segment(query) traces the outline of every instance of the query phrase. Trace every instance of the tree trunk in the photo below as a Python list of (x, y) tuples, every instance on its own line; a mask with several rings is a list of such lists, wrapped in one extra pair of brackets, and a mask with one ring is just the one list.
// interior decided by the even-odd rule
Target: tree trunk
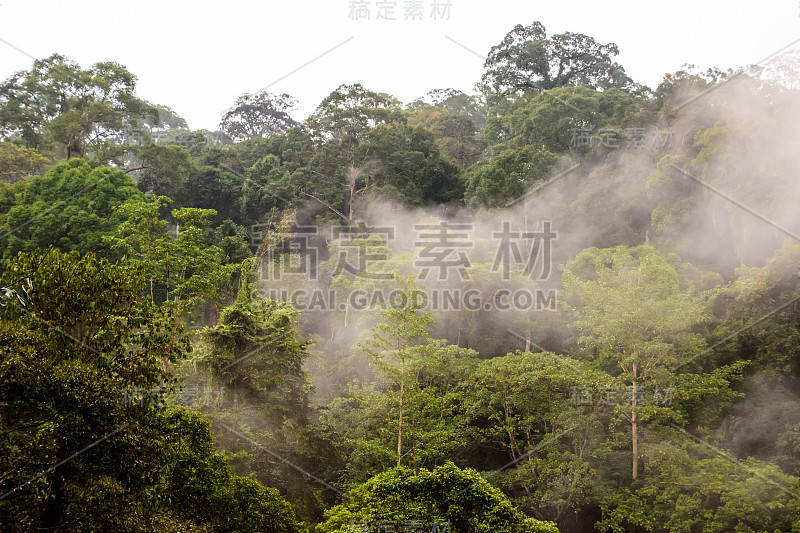
[(356, 192), (356, 187), (358, 175), (358, 170), (353, 166), (348, 168), (349, 201), (348, 206), (348, 218), (350, 225), (352, 225), (353, 217), (353, 205)]
[(48, 496), (45, 500), (41, 515), (41, 529), (52, 531), (60, 530), (63, 501), (63, 480), (60, 472), (53, 470), (53, 479)]
[(404, 383), (404, 359), (401, 364), (400, 398), (399, 403), (398, 437), (397, 446), (398, 461), (397, 462), (397, 468), (401, 467), (402, 449), (402, 433), (403, 405)]

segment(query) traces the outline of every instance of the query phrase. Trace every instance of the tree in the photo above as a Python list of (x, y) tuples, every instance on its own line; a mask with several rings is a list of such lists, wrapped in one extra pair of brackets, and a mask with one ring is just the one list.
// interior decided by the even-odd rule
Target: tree
[(713, 86), (725, 82), (734, 75), (732, 69), (726, 72), (714, 67), (701, 71), (694, 65), (684, 64), (681, 70), (671, 73), (666, 73), (655, 91), (654, 95), (658, 102), (661, 115), (668, 120), (674, 118), (676, 112), (674, 109), (677, 105), (685, 103), (694, 97), (706, 92)]
[(150, 193), (161, 196), (176, 197), (184, 186), (188, 176), (194, 170), (189, 152), (183, 146), (150, 144), (133, 150), (139, 163), (136, 167), (127, 171), (138, 177), (137, 184), (142, 193)]
[(149, 295), (152, 303), (171, 303), (189, 309), (201, 298), (207, 298), (213, 302), (217, 300), (220, 288), (239, 265), (223, 264), (223, 251), (215, 246), (207, 246), (204, 241), (204, 229), (208, 224), (208, 219), (217, 215), (214, 210), (187, 208), (172, 210), (171, 214), (176, 223), (176, 236), (171, 236), (167, 231), (167, 223), (159, 218), (159, 212), (172, 201), (166, 197), (155, 197), (146, 202), (122, 205), (117, 211), (126, 218), (113, 234), (104, 236), (103, 240), (119, 255), (142, 268), (149, 282)]
[(290, 178), (290, 173), (280, 162), (277, 156), (270, 154), (263, 157), (247, 170), (247, 179), (242, 186), (241, 197), (241, 211), (243, 223), (253, 225), (268, 219), (270, 215), (290, 206), (285, 202), (295, 198), (295, 193)]
[(298, 124), (289, 114), (299, 103), (287, 93), (278, 95), (266, 92), (262, 92), (254, 94), (245, 94), (236, 99), (233, 107), (224, 113), (220, 126), (221, 131), (236, 142), (254, 138), (271, 136), (281, 134)]
[[(597, 419), (573, 398), (573, 391), (591, 387), (593, 383), (604, 381), (604, 373), (595, 371), (579, 361), (552, 353), (519, 352), (480, 361), (475, 371), (459, 384), (464, 410), (468, 417), (467, 423), (474, 435), (462, 456), (470, 457), (470, 464), (484, 471), (491, 471), (492, 482), (518, 501), (517, 505), (541, 519), (560, 521), (584, 506), (597, 473), (590, 463), (591, 445), (597, 440)], [(513, 468), (497, 472), (497, 470), (514, 462)], [(535, 447), (539, 450), (534, 454), (525, 451)]]
[(537, 182), (545, 180), (558, 163), (558, 158), (554, 153), (544, 150), (537, 150), (529, 146), (520, 148), (503, 150), (489, 160), (476, 163), (466, 173), (466, 189), (465, 198), (468, 204), (476, 207), (480, 206), (494, 208), (504, 207), (511, 201), (520, 197)]
[(89, 148), (97, 147), (127, 130), (140, 130), (142, 120), (149, 115), (151, 122), (158, 120), (158, 110), (135, 96), (135, 77), (121, 65), (111, 62), (101, 62), (85, 70), (61, 55), (55, 54), (48, 58), (35, 61), (31, 70), (16, 73), (0, 85), (0, 134), (4, 139), (19, 138), (30, 148), (38, 149), (52, 142), (64, 148), (67, 159), (75, 155), (84, 156)]
[(631, 402), (626, 415), (631, 427), (632, 457), (632, 479), (638, 478), (640, 457), (638, 432), (641, 419), (641, 409), (637, 407), (638, 391), (649, 379), (665, 387), (673, 377), (670, 368), (690, 359), (692, 355), (700, 352), (706, 343), (696, 329), (710, 318), (708, 301), (697, 292), (692, 283), (680, 276), (676, 256), (666, 256), (647, 245), (636, 248), (619, 247), (608, 249), (591, 248), (583, 251), (564, 267), (563, 281), (567, 294), (567, 306), (574, 314), (576, 327), (581, 334), (580, 340), (587, 348), (590, 355), (608, 369), (616, 367), (631, 388)]
[[(302, 367), (305, 358), (307, 342), (300, 340), (296, 322), (299, 314), (286, 303), (258, 299), (254, 292), (250, 272), (244, 271), (242, 287), (235, 303), (222, 311), (218, 325), (203, 330), (203, 336), (208, 345), (208, 352), (201, 362), (229, 389), (236, 403), (245, 406), (257, 406), (270, 425), (300, 426), (305, 420), (307, 405), (306, 377)], [(251, 264), (251, 260), (243, 263), (243, 269)]]
[(22, 147), (10, 142), (0, 142), (0, 179), (12, 183), (22, 178), (33, 175), (46, 166), (48, 162), (47, 158), (42, 155), (34, 149)]
[(176, 113), (173, 109), (168, 106), (157, 104), (151, 104), (158, 114), (156, 115), (149, 114), (143, 118), (143, 125), (149, 129), (149, 133), (158, 140), (159, 137), (170, 131), (188, 131), (188, 125), (184, 119)]
[[(731, 331), (743, 330), (733, 339), (736, 358), (753, 361), (755, 369), (786, 378), (800, 377), (800, 355), (796, 340), (800, 334), (797, 318), (800, 307), (795, 300), (800, 296), (795, 281), (797, 274), (796, 264), (800, 258), (800, 244), (787, 237), (781, 246), (762, 268), (744, 266), (737, 269), (737, 279), (723, 291), (717, 303), (719, 308), (724, 308), (726, 318), (716, 335), (724, 339)], [(709, 358), (697, 364), (716, 366), (727, 361), (714, 358), (709, 353)], [(757, 321), (760, 317), (770, 316), (770, 320), (765, 322)], [(722, 351), (720, 355), (729, 359), (731, 353)]]
[(485, 142), (477, 137), (477, 126), (471, 119), (434, 106), (424, 105), (415, 108), (415, 113), (407, 119), (410, 126), (421, 126), (429, 130), (433, 133), (437, 147), (444, 156), (459, 164), (462, 170), (481, 158), (487, 147)]
[(183, 299), (190, 305), (200, 296), (215, 300), (223, 283), (239, 265), (224, 265), (221, 250), (215, 246), (204, 246), (204, 229), (210, 225), (210, 219), (216, 216), (216, 211), (193, 208), (182, 208), (171, 211), (173, 219), (177, 222), (176, 237), (170, 241), (164, 259), (168, 289), (167, 300), (171, 295), (176, 303)]
[(419, 205), (432, 202), (441, 203), (460, 199), (463, 195), (463, 184), (456, 166), (442, 158), (431, 133), (419, 127), (410, 127), (404, 124), (390, 124), (376, 127), (369, 134), (370, 151), (377, 162), (366, 174), (365, 187), (372, 187), (409, 205)]
[(291, 172), (308, 164), (314, 154), (315, 145), (309, 133), (302, 127), (294, 127), (281, 134), (271, 136), (266, 138), (258, 137), (232, 145), (231, 149), (237, 153), (244, 169), (251, 167), (268, 155), (273, 155), (279, 159), (281, 165)]
[(431, 313), (419, 313), (420, 306), (416, 301), (416, 287), (410, 277), (399, 279), (402, 297), (400, 305), (381, 312), (384, 322), (374, 327), (372, 339), (367, 341), (363, 346), (364, 351), (369, 354), (378, 368), (388, 376), (390, 380), (398, 385), (397, 460), (397, 467), (400, 468), (403, 455), (402, 447), (403, 431), (403, 412), (405, 396), (405, 387), (410, 375), (412, 358), (420, 355), (420, 349), (415, 346), (416, 342), (427, 334), (427, 327), (433, 323)]
[(124, 262), (112, 264), (88, 255), (53, 251), (22, 254), (8, 264), (2, 279), (0, 341), (0, 521), (8, 532), (43, 528), (53, 531), (219, 531), (268, 530), (285, 533), (297, 533), (300, 527), (290, 507), (274, 489), (268, 489), (251, 480), (233, 477), (226, 457), (214, 453), (208, 421), (183, 409), (167, 410), (162, 402), (177, 383), (169, 367), (185, 357), (191, 348), (172, 308), (155, 306), (141, 298), (145, 283), (141, 267)]
[[(307, 423), (310, 387), (303, 365), (307, 357), (307, 341), (301, 340), (297, 322), (299, 315), (288, 303), (259, 299), (253, 288), (252, 259), (241, 264), (241, 287), (235, 303), (223, 309), (217, 324), (202, 330), (197, 356), (189, 363), (200, 372), (187, 370), (186, 385), (197, 390), (218, 388), (224, 391), (225, 405), (203, 407), (203, 412), (215, 423), (221, 422), (252, 439), (263, 447), (253, 453), (240, 454), (242, 440), (226, 428), (217, 434), (217, 445), (232, 454), (239, 453), (235, 465), (236, 471), (278, 488), (292, 499), (300, 513), (312, 514), (318, 504), (314, 485), (306, 478), (298, 475), (291, 465), (305, 461), (298, 447)], [(291, 464), (276, 459), (274, 454), (287, 459)]]
[(557, 533), (558, 529), (552, 522), (543, 522), (527, 517), (513, 506), (500, 490), (493, 487), (472, 469), (461, 469), (449, 462), (432, 470), (423, 469), (416, 472), (400, 467), (381, 473), (350, 492), (350, 500), (325, 512), (328, 520), (316, 528), (321, 533), (344, 533), (358, 527), (371, 528), (375, 524), (393, 527), (413, 523), (423, 531), (440, 530), (449, 530), (455, 533)]
[(366, 89), (361, 84), (345, 85), (340, 86), (323, 99), (315, 111), (307, 120), (307, 125), (315, 139), (319, 141), (334, 139), (344, 142), (346, 146), (352, 146), (363, 139), (369, 130), (381, 124), (387, 124), (401, 119), (402, 113), (400, 102), (389, 94), (376, 92)]
[[(612, 88), (600, 91), (587, 87), (561, 87), (545, 91), (531, 97), (529, 101), (514, 105), (508, 115), (490, 120), (489, 134), (498, 138), (499, 122), (508, 129), (510, 142), (516, 146), (541, 147), (555, 153), (576, 152), (580, 154), (590, 153), (593, 145), (603, 145), (595, 139), (588, 147), (583, 147), (576, 137), (583, 131), (595, 136), (605, 129), (623, 133), (627, 128), (647, 126), (647, 116), (643, 113), (647, 108), (646, 102), (622, 91)], [(617, 138), (615, 143), (620, 143), (623, 139)]]
[[(346, 205), (337, 211), (346, 213), (348, 221), (352, 224), (354, 218), (353, 207), (356, 196), (363, 183), (362, 174), (372, 161), (367, 141), (367, 137), (370, 130), (382, 124), (403, 121), (403, 116), (399, 101), (386, 93), (378, 93), (366, 89), (359, 84), (341, 86), (324, 98), (313, 114), (307, 119), (306, 124), (315, 140), (335, 148), (335, 156), (340, 160), (330, 172), (319, 172), (311, 166), (314, 181), (320, 177), (330, 182), (337, 182), (347, 190)], [(306, 194), (313, 199), (315, 188), (306, 186)], [(326, 207), (331, 208), (330, 202), (322, 202)]]
[(417, 111), (427, 106), (432, 106), (455, 116), (469, 120), (474, 124), (476, 129), (481, 130), (485, 124), (486, 118), (486, 110), (485, 103), (480, 95), (468, 95), (459, 90), (449, 88), (444, 89), (435, 89), (430, 91), (407, 106), (411, 111)]
[[(238, 223), (249, 225), (254, 222), (247, 220), (243, 220), (241, 207), (243, 186), (247, 178), (244, 174), (243, 170), (231, 165), (229, 159), (235, 158), (235, 154), (226, 150), (207, 146), (203, 155), (208, 155), (213, 152), (216, 157), (209, 161), (196, 161), (189, 175), (185, 177), (184, 185), (178, 192), (174, 199), (179, 207), (193, 207), (212, 210), (216, 212), (217, 222), (230, 218)], [(223, 152), (216, 155), (217, 151)]]
[(403, 400), (400, 404), (400, 388), (396, 378), (386, 383), (351, 383), (342, 395), (327, 403), (313, 429), (319, 434), (326, 435), (336, 451), (335, 460), (328, 462), (329, 467), (338, 461), (342, 462), (340, 481), (349, 485), (363, 482), (397, 462), (397, 443), (399, 415), (402, 408), (402, 465), (413, 469), (432, 468), (451, 458), (464, 456), (464, 450), (472, 449), (478, 432), (470, 425), (463, 405), (464, 381), (477, 364), (477, 355), (474, 351), (436, 341), (419, 347), (419, 353), (412, 359), (406, 356), (407, 372), (403, 385)]
[[(0, 356), (2, 404), (1, 456), (10, 463), (2, 476), (3, 494), (50, 465), (119, 428), (139, 424), (131, 412), (126, 415), (120, 398), (124, 390), (172, 385), (171, 376), (164, 369), (162, 361), (177, 361), (188, 348), (188, 341), (179, 339), (180, 332), (171, 313), (138, 302), (142, 281), (141, 272), (127, 265), (111, 265), (90, 255), (81, 258), (77, 252), (65, 254), (53, 250), (21, 255), (8, 264), (2, 280), (4, 317), (0, 324), (3, 348)], [(4, 520), (23, 523), (27, 520), (45, 527), (62, 527), (73, 520), (86, 525), (84, 491), (109, 492), (101, 486), (127, 485), (138, 497), (143, 472), (134, 475), (133, 486), (122, 481), (132, 473), (130, 455), (118, 465), (126, 447), (113, 439), (113, 446), (101, 446), (105, 453), (89, 453), (49, 472), (47, 476), (21, 490), (17, 500), (4, 501)], [(18, 517), (11, 517), (8, 512), (21, 502), (25, 511)]]
[(612, 43), (601, 45), (590, 36), (569, 32), (554, 35), (548, 38), (543, 24), (535, 21), (529, 26), (518, 25), (506, 35), (502, 42), (491, 49), (484, 64), (486, 71), (482, 77), (481, 89), (489, 104), (496, 104), (504, 99), (519, 96), (530, 90), (545, 90), (570, 85), (582, 85), (600, 89), (614, 88), (629, 89), (634, 85), (621, 66), (611, 59), (618, 54), (618, 47)]
[(797, 524), (798, 498), (791, 496), (797, 494), (800, 480), (782, 473), (775, 465), (748, 458), (741, 461), (731, 461), (724, 450), (710, 448), (679, 434), (669, 440), (648, 445), (652, 460), (645, 464), (645, 472), (649, 475), (641, 485), (608, 492), (599, 496), (603, 519), (595, 523), (597, 530), (623, 533), (634, 529), (662, 533), (677, 531), (791, 531)]
[(11, 258), (20, 251), (28, 251), (53, 245), (63, 251), (91, 252), (107, 257), (111, 253), (102, 236), (113, 233), (124, 218), (117, 208), (124, 204), (142, 202), (142, 196), (133, 180), (123, 172), (104, 165), (93, 169), (86, 161), (75, 158), (52, 167), (42, 176), (35, 176), (28, 181), (25, 189), (5, 217), (3, 229), (5, 243), (0, 243), (4, 250), (3, 258)]

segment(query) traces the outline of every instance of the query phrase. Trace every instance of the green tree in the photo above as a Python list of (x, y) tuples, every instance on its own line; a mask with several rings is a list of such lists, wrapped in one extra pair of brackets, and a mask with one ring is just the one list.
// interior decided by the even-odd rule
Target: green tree
[(247, 170), (247, 178), (242, 187), (241, 207), (243, 223), (252, 225), (268, 220), (273, 213), (277, 213), (288, 207), (287, 201), (292, 201), (296, 195), (289, 177), (289, 170), (281, 164), (278, 157), (272, 154), (268, 154), (258, 161)]
[[(518, 500), (521, 508), (542, 519), (561, 521), (587, 504), (591, 487), (598, 474), (590, 463), (591, 446), (597, 443), (596, 418), (590, 408), (587, 413), (575, 396), (575, 391), (594, 388), (595, 384), (605, 381), (604, 373), (592, 370), (585, 363), (554, 353), (519, 352), (482, 361), (460, 385), (463, 407), (474, 437), (461, 456), (468, 457), (474, 467), (491, 472), (492, 481)], [(515, 467), (499, 471), (510, 463)]]
[(158, 120), (158, 110), (135, 96), (135, 77), (123, 66), (113, 62), (101, 62), (85, 70), (61, 55), (55, 54), (48, 58), (35, 61), (31, 70), (17, 72), (0, 85), (0, 134), (4, 139), (19, 138), (29, 147), (38, 149), (52, 142), (63, 148), (67, 159), (74, 155), (84, 156), (88, 150), (99, 147), (113, 138), (141, 128), (141, 121), (149, 115), (151, 122)]
[(273, 155), (278, 158), (281, 165), (291, 172), (308, 164), (314, 154), (315, 145), (309, 133), (303, 127), (294, 127), (281, 134), (270, 136), (266, 138), (258, 137), (237, 143), (230, 148), (237, 153), (243, 167), (247, 170), (268, 155)]
[(672, 368), (691, 359), (692, 355), (700, 353), (705, 345), (701, 325), (709, 320), (710, 309), (707, 299), (694, 288), (693, 284), (679, 274), (676, 256), (665, 256), (649, 245), (635, 248), (586, 249), (564, 267), (563, 281), (567, 294), (567, 306), (575, 315), (574, 325), (581, 334), (580, 341), (586, 346), (588, 354), (608, 370), (616, 369), (631, 388), (631, 401), (627, 418), (631, 427), (632, 457), (632, 479), (638, 478), (640, 458), (639, 431), (642, 410), (638, 405), (638, 390), (650, 380), (666, 387), (673, 378)]
[(421, 126), (429, 130), (434, 134), (435, 142), (443, 156), (457, 163), (463, 170), (480, 159), (487, 147), (485, 141), (477, 137), (477, 126), (470, 118), (451, 113), (444, 109), (428, 105), (416, 106), (413, 114), (408, 119), (408, 125), (413, 126)]
[(472, 469), (463, 470), (449, 462), (432, 470), (423, 469), (415, 472), (405, 468), (395, 468), (379, 474), (349, 493), (350, 499), (345, 503), (326, 511), (327, 521), (317, 526), (319, 533), (343, 533), (359, 527), (372, 527), (376, 524), (389, 524), (393, 527), (401, 526), (411, 521), (428, 532), (435, 525), (443, 529), (448, 527), (454, 533), (490, 532), (517, 533), (556, 533), (559, 529), (552, 523), (528, 518), (511, 504), (501, 491), (492, 486)]
[[(332, 183), (338, 183), (346, 189), (345, 205), (340, 209), (336, 209), (340, 216), (343, 212), (351, 223), (354, 219), (353, 206), (358, 192), (363, 186), (363, 173), (369, 166), (372, 159), (368, 148), (367, 137), (370, 130), (382, 124), (403, 121), (404, 117), (398, 100), (385, 93), (378, 93), (366, 89), (359, 84), (341, 86), (324, 98), (313, 114), (306, 120), (306, 125), (316, 141), (334, 148), (333, 152), (326, 152), (337, 159), (332, 168), (318, 170), (312, 166), (310, 180), (306, 180), (305, 188), (308, 195), (321, 201), (315, 193), (315, 187), (311, 184), (319, 180), (320, 176)], [(328, 207), (337, 207), (331, 202), (322, 202)]]
[(410, 205), (420, 205), (424, 202), (443, 203), (454, 200), (460, 200), (463, 195), (463, 185), (457, 167), (441, 157), (440, 152), (434, 141), (434, 136), (422, 128), (410, 127), (404, 124), (390, 124), (376, 127), (369, 133), (370, 152), (376, 161), (375, 168), (366, 173), (365, 187), (374, 187)]
[(232, 475), (227, 459), (222, 453), (214, 453), (209, 421), (197, 413), (190, 413), (182, 408), (168, 415), (169, 419), (181, 422), (169, 435), (172, 447), (176, 450), (164, 489), (172, 500), (172, 505), (181, 518), (205, 526), (204, 530), (222, 531), (232, 533), (247, 531), (267, 531), (277, 533), (298, 533), (304, 530), (288, 502), (283, 499), (275, 488), (266, 487), (251, 478)]
[(559, 160), (557, 154), (544, 150), (538, 150), (528, 146), (516, 149), (507, 149), (499, 152), (489, 160), (480, 162), (470, 167), (466, 173), (466, 187), (465, 198), (468, 204), (475, 207), (501, 208), (521, 196), (538, 182), (543, 182), (556, 166)]
[(486, 118), (486, 110), (485, 103), (480, 95), (468, 95), (459, 90), (449, 88), (444, 89), (435, 89), (428, 92), (425, 96), (418, 98), (407, 106), (411, 110), (415, 112), (426, 107), (433, 106), (447, 113), (461, 118), (465, 118), (472, 122), (477, 130), (481, 130), (485, 124)]
[(569, 32), (553, 35), (548, 38), (544, 26), (536, 21), (529, 26), (518, 25), (506, 35), (502, 42), (491, 49), (485, 63), (485, 71), (480, 86), (488, 102), (495, 104), (503, 99), (518, 96), (532, 89), (543, 90), (570, 85), (582, 85), (600, 89), (617, 88), (631, 88), (633, 84), (621, 65), (612, 60), (619, 52), (616, 44), (599, 44), (590, 36)]
[(126, 171), (136, 177), (137, 185), (142, 192), (171, 197), (176, 197), (184, 186), (187, 178), (193, 169), (192, 162), (188, 151), (183, 147), (172, 145), (149, 144), (134, 150), (139, 162), (133, 169)]
[[(307, 354), (306, 350), (307, 342), (300, 340), (297, 328), (298, 312), (291, 309), (290, 304), (258, 299), (252, 287), (252, 273), (245, 270), (243, 274), (243, 283), (235, 303), (223, 309), (218, 324), (203, 331), (203, 336), (208, 345), (208, 351), (201, 363), (228, 388), (235, 402), (248, 406), (257, 406), (270, 424), (298, 426), (304, 424), (308, 403), (305, 372), (302, 367)], [(251, 264), (251, 260), (243, 263), (243, 270)]]
[(397, 468), (401, 466), (403, 455), (403, 417), (406, 385), (410, 378), (411, 372), (416, 361), (412, 360), (423, 355), (417, 343), (427, 335), (427, 328), (434, 322), (431, 313), (419, 313), (419, 303), (415, 302), (417, 289), (411, 278), (399, 278), (402, 300), (400, 305), (381, 312), (384, 321), (373, 328), (373, 338), (365, 342), (363, 349), (371, 357), (377, 368), (399, 387), (397, 395), (398, 408), (397, 435)]
[(177, 206), (214, 210), (216, 214), (216, 223), (229, 218), (238, 223), (249, 225), (251, 221), (243, 220), (241, 203), (242, 199), (242, 193), (247, 177), (236, 159), (236, 154), (232, 151), (216, 147), (206, 147), (202, 151), (192, 170), (185, 178), (184, 184), (174, 199)]
[(177, 383), (169, 369), (191, 350), (172, 308), (155, 306), (141, 298), (145, 283), (141, 266), (124, 263), (110, 264), (93, 256), (52, 251), (22, 254), (9, 263), (3, 276), (3, 317), (0, 323), (0, 517), (4, 530), (17, 531), (45, 528), (52, 531), (218, 531), (265, 530), (294, 533), (301, 529), (289, 506), (274, 489), (268, 489), (251, 480), (233, 477), (224, 455), (214, 454), (208, 421), (183, 409), (167, 411), (161, 402)]
[(730, 461), (728, 452), (707, 447), (673, 431), (672, 439), (647, 445), (652, 459), (645, 465), (646, 480), (641, 486), (614, 490), (601, 495), (600, 500), (602, 519), (594, 525), (598, 530), (621, 533), (634, 529), (660, 533), (702, 531), (737, 531), (760, 532), (791, 531), (797, 527), (798, 497), (798, 479), (784, 474), (774, 465), (757, 461), (751, 458), (738, 462)]
[[(198, 351), (187, 370), (186, 385), (199, 390), (210, 388), (224, 391), (225, 404), (202, 407), (204, 413), (213, 421), (228, 426), (217, 434), (218, 446), (238, 456), (234, 464), (235, 471), (276, 487), (289, 496), (299, 512), (311, 517), (322, 504), (319, 488), (290, 466), (305, 462), (302, 449), (304, 432), (309, 414), (310, 387), (303, 365), (308, 356), (307, 349), (308, 342), (301, 339), (297, 323), (299, 315), (289, 304), (260, 299), (253, 289), (253, 274), (249, 270), (253, 260), (242, 262), (241, 287), (236, 302), (222, 310), (217, 324), (202, 330)], [(250, 453), (241, 453), (242, 442), (236, 431), (262, 446)], [(276, 460), (275, 454), (289, 461)]]
[(220, 125), (220, 130), (234, 141), (241, 141), (258, 137), (266, 137), (282, 133), (298, 124), (289, 114), (298, 104), (296, 100), (286, 93), (278, 95), (265, 92), (254, 94), (245, 94), (239, 97), (234, 104), (223, 116)]
[(191, 208), (173, 209), (171, 213), (176, 223), (176, 235), (172, 236), (167, 230), (167, 222), (159, 217), (160, 211), (172, 201), (166, 197), (153, 197), (149, 201), (119, 206), (118, 213), (127, 219), (118, 227), (116, 232), (103, 238), (113, 251), (133, 263), (142, 267), (149, 282), (150, 302), (169, 302), (189, 309), (201, 298), (206, 298), (214, 302), (218, 300), (220, 289), (239, 265), (224, 262), (222, 249), (205, 243), (204, 228), (208, 226), (210, 218), (216, 215), (216, 211)]
[(33, 175), (46, 166), (48, 162), (47, 158), (42, 155), (34, 149), (22, 147), (10, 142), (0, 142), (0, 179), (7, 182), (14, 182), (22, 178)]
[(92, 169), (86, 161), (76, 158), (55, 166), (42, 176), (35, 176), (28, 181), (24, 191), (6, 215), (3, 230), (4, 257), (9, 259), (21, 251), (28, 251), (53, 245), (63, 251), (93, 252), (107, 257), (110, 252), (102, 237), (112, 233), (125, 218), (116, 208), (124, 204), (141, 202), (143, 198), (132, 179), (125, 173), (107, 166), (103, 166)]

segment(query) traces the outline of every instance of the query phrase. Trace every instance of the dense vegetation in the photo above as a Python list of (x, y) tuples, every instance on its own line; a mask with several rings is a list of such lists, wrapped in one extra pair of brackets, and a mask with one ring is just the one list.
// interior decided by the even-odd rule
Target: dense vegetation
[[(440, 88), (409, 104), (357, 84), (340, 85), (303, 121), (291, 116), (298, 103), (288, 94), (244, 94), (222, 118), (219, 131), (193, 131), (170, 108), (137, 98), (135, 76), (112, 61), (84, 68), (57, 53), (0, 83), (0, 307), (0, 528), (4, 531), (243, 531), (662, 532), (800, 532), (800, 223), (796, 149), (800, 96), (793, 78), (800, 64), (794, 53), (739, 71), (686, 69), (665, 75), (657, 89), (639, 85), (614, 61), (618, 47), (571, 32), (551, 36), (539, 22), (514, 28), (489, 54), (475, 95)], [(440, 250), (423, 238), (433, 230)]]

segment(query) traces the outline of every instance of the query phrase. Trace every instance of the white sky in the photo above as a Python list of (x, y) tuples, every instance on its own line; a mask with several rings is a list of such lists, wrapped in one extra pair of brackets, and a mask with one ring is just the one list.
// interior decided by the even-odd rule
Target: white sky
[[(448, 39), (454, 40), (484, 57), (515, 25), (541, 21), (550, 35), (567, 31), (588, 34), (602, 43), (616, 42), (621, 50), (617, 59), (634, 80), (656, 88), (664, 73), (678, 70), (684, 63), (725, 68), (754, 63), (800, 38), (800, 2), (796, 0), (672, 0), (568, 1), (450, 0), (450, 20), (431, 20), (431, 0), (423, 0), (423, 20), (403, 20), (405, 0), (382, 0), (395, 6), (396, 21), (374, 20), (381, 0), (365, 0), (371, 7), (371, 20), (350, 20), (350, 0), (246, 1), (163, 0), (91, 1), (0, 0), (0, 38), (39, 59), (58, 51), (86, 67), (98, 61), (113, 60), (126, 66), (138, 79), (137, 95), (152, 102), (169, 105), (187, 120), (192, 129), (217, 129), (221, 114), (243, 92), (255, 92), (271, 84), (270, 92), (287, 92), (302, 102), (296, 118), (304, 118), (327, 94), (343, 83), (361, 83), (369, 89), (391, 93), (406, 103), (432, 89), (453, 87), (470, 93), (482, 74), (483, 60)], [(31, 58), (0, 41), (0, 79), (31, 66)], [(274, 82), (351, 37), (346, 43), (280, 81)]]

